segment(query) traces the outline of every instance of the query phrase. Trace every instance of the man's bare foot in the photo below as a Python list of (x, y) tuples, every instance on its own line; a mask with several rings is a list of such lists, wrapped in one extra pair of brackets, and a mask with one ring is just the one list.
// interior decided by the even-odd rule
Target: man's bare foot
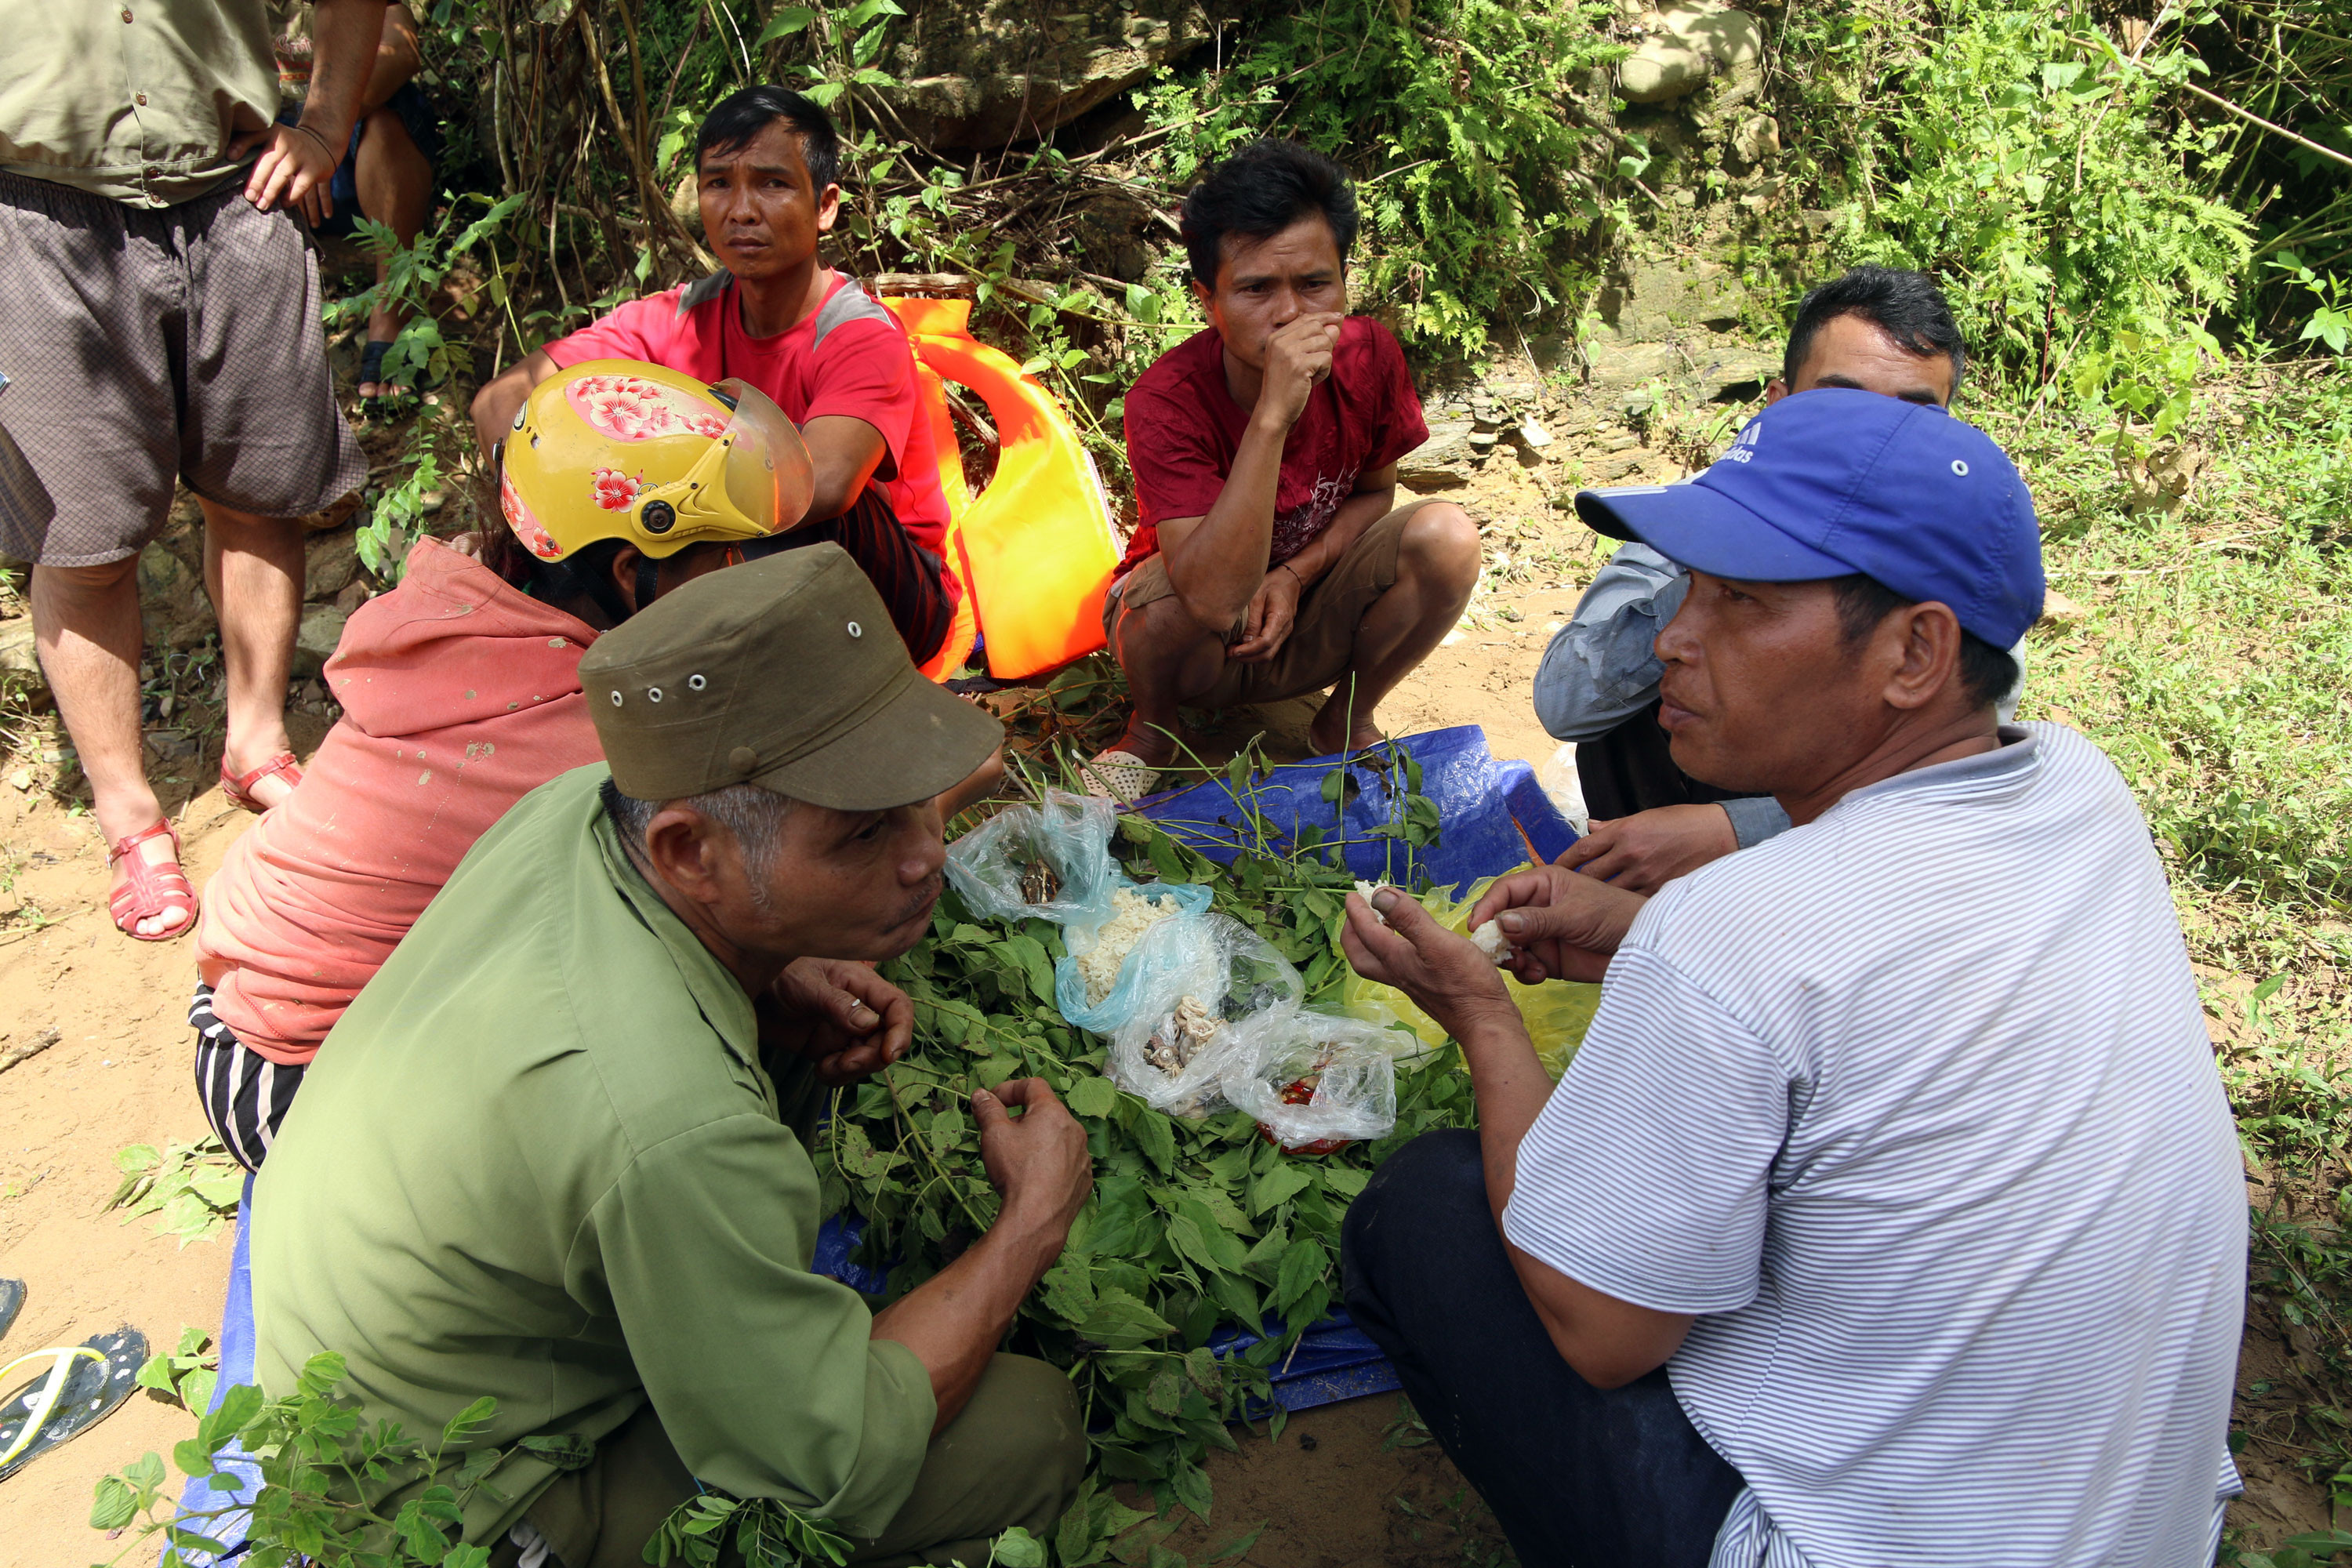
[(1383, 742), (1386, 737), (1370, 714), (1359, 714), (1355, 724), (1347, 730), (1343, 742), (1342, 731), (1347, 715), (1342, 705), (1333, 702), (1326, 705), (1309, 726), (1308, 741), (1312, 755), (1351, 754)]
[(1109, 750), (1125, 752), (1154, 769), (1165, 769), (1174, 762), (1178, 752), (1175, 741), (1162, 727), (1130, 722), (1129, 728)]

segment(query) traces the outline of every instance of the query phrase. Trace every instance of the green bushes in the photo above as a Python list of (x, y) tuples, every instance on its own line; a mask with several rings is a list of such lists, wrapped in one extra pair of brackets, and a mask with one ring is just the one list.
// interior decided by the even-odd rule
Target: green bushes
[(2352, 279), (2352, 169), (2340, 160), (2352, 157), (2352, 36), (2341, 0), (2226, 0), (2189, 18), (2188, 38), (2213, 72), (2206, 84), (2218, 98), (2269, 123), (2265, 126), (2202, 100), (2197, 105), (2221, 131), (2217, 152), (2226, 162), (2216, 188), (2221, 198), (2259, 223), (2258, 258), (2278, 263), (2248, 279), (2243, 316), (2251, 329), (2284, 343), (2322, 340), (2332, 353), (2343, 353), (2352, 331), (2342, 311)]
[(2188, 55), (2160, 46), (2134, 59), (2097, 29), (2047, 8), (1971, 3), (1958, 5), (1934, 47), (1900, 68), (1884, 131), (1885, 189), (1861, 189), (1842, 212), (1843, 246), (1855, 259), (1930, 269), (1945, 281), (1971, 343), (2005, 375), (2032, 386), (2057, 382), (2095, 414), (2112, 405), (2168, 426), (2178, 419), (2210, 314), (2234, 298), (2251, 249), (2246, 219), (2206, 195), (2200, 177), (2218, 132), (2168, 111), (2166, 95), (2192, 67)]
[(1429, 351), (1475, 353), (1497, 318), (1552, 308), (1571, 290), (1575, 247), (1602, 213), (1600, 185), (1578, 170), (1597, 133), (1577, 126), (1569, 99), (1583, 76), (1624, 52), (1596, 29), (1612, 7), (1544, 0), (1525, 6), (1482, 0), (1325, 0), (1310, 13), (1271, 18), (1222, 70), (1167, 78), (1148, 95), (1154, 125), (1171, 131), (1162, 164), (1167, 184), (1177, 189), (1235, 144), (1265, 133), (1293, 136), (1340, 160), (1357, 175), (1365, 224), (1353, 288), (1359, 301), (1377, 307), (1409, 344)]

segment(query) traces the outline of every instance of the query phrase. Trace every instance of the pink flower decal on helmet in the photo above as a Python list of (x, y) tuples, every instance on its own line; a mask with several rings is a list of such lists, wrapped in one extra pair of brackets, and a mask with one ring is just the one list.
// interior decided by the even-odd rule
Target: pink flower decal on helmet
[(593, 498), (598, 506), (607, 510), (625, 510), (644, 488), (644, 474), (630, 476), (619, 470), (600, 467), (593, 470), (592, 488)]
[(690, 434), (716, 439), (728, 426), (724, 412), (683, 392), (642, 377), (621, 374), (596, 374), (579, 378), (566, 385), (566, 395), (577, 413), (598, 433), (616, 440), (632, 442)]
[(561, 548), (540, 523), (515, 489), (510, 476), (502, 471), (500, 489), (501, 509), (508, 525), (520, 541), (538, 557), (550, 560), (559, 559), (562, 553)]

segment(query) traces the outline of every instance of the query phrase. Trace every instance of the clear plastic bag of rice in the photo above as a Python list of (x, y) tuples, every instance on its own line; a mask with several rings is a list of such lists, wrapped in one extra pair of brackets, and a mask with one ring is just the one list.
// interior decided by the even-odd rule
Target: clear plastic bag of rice
[(1115, 888), (1124, 882), (1108, 850), (1117, 812), (1111, 801), (1048, 789), (1041, 804), (1005, 809), (949, 847), (944, 872), (969, 909), (980, 918), (1011, 921), (1037, 917), (1061, 924), (1099, 917)]
[(1065, 956), (1055, 963), (1055, 1001), (1067, 1022), (1102, 1035), (1110, 1035), (1131, 1016), (1156, 975), (1185, 961), (1189, 949), (1183, 942), (1170, 942), (1160, 936), (1163, 928), (1181, 920), (1198, 918), (1211, 904), (1211, 889), (1192, 884), (1120, 884), (1109, 889), (1101, 908), (1064, 926)]
[(1144, 973), (1128, 1017), (1112, 1031), (1107, 1072), (1118, 1086), (1168, 1114), (1201, 1119), (1224, 1105), (1221, 1085), (1239, 1047), (1239, 1024), (1264, 1012), (1296, 1007), (1304, 987), (1297, 970), (1268, 944), (1239, 922), (1218, 914), (1186, 914), (1156, 927), (1143, 942)]
[(1291, 1004), (1268, 1010), (1234, 1025), (1220, 1085), (1225, 1101), (1256, 1120), (1264, 1136), (1297, 1155), (1328, 1153), (1349, 1142), (1381, 1138), (1394, 1129), (1396, 1116), (1394, 1049), (1396, 1033), (1363, 1020), (1322, 1013)]

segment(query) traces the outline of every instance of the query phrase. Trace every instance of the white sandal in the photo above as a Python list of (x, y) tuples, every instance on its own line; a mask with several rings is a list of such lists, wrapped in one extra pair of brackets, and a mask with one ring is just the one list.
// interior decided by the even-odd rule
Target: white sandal
[(1129, 805), (1153, 792), (1160, 779), (1160, 770), (1131, 752), (1114, 749), (1101, 753), (1077, 769), (1077, 777), (1087, 794), (1108, 798), (1122, 805)]

